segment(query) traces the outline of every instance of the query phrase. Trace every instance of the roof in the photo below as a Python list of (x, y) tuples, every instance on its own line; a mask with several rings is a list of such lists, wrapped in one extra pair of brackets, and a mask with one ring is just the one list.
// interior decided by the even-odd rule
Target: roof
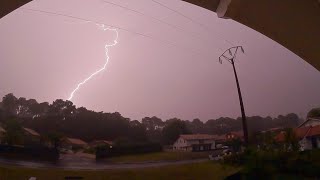
[(91, 144), (107, 144), (111, 145), (114, 143), (112, 141), (102, 140), (95, 140), (90, 143)]
[(303, 126), (307, 123), (311, 121), (319, 121), (320, 123), (320, 118), (308, 118), (308, 119), (298, 126), (298, 127), (302, 127)]
[(227, 135), (230, 134), (232, 134), (238, 137), (243, 137), (243, 131), (235, 131), (227, 133)]
[(311, 128), (309, 133), (307, 135), (308, 137), (313, 136), (315, 136), (320, 135), (320, 125), (316, 126), (315, 126)]
[(216, 137), (214, 138), (217, 140), (226, 140), (226, 136), (224, 135), (211, 135)]
[(80, 139), (72, 138), (66, 138), (67, 142), (71, 143), (69, 144), (80, 145), (86, 145), (88, 144), (84, 141)]
[(0, 132), (3, 133), (7, 131), (2, 127), (0, 125)]
[[(302, 139), (306, 137), (319, 136), (320, 134), (320, 125), (316, 125), (318, 126), (308, 127), (300, 127), (293, 129), (293, 130), (295, 134), (298, 139)], [(286, 132), (284, 131), (280, 132), (275, 138), (277, 141), (281, 141), (280, 142), (285, 140), (285, 136)]]
[(186, 140), (200, 140), (215, 139), (215, 141), (218, 137), (217, 135), (201, 134), (183, 134), (179, 136), (181, 137), (179, 138), (182, 138)]
[(34, 136), (40, 136), (40, 134), (33, 130), (28, 128), (23, 128), (26, 132)]
[(281, 127), (274, 127), (276, 128), (271, 128), (260, 132), (266, 133), (264, 132), (270, 132), (279, 131), (285, 128)]

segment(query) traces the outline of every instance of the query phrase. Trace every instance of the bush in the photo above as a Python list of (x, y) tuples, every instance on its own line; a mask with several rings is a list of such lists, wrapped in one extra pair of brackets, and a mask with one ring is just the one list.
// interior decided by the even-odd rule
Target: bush
[(90, 154), (95, 154), (96, 153), (96, 149), (94, 148), (87, 148), (82, 152)]
[(259, 178), (267, 179), (272, 178), (280, 174), (290, 174), (302, 176), (307, 177), (320, 177), (320, 171), (319, 173), (320, 165), (320, 150), (315, 150), (303, 152), (292, 152), (270, 151), (264, 151), (253, 149), (248, 148), (244, 153), (240, 154), (236, 154), (225, 158), (224, 162), (235, 165), (241, 165), (244, 167), (242, 171), (246, 178), (254, 179)]

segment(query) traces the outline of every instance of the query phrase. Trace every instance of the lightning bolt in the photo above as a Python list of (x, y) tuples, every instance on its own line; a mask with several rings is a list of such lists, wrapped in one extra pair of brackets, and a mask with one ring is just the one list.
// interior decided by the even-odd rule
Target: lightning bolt
[[(101, 30), (106, 31), (112, 31), (116, 33), (116, 38), (113, 42), (112, 44), (106, 44), (105, 47), (105, 51), (106, 61), (102, 68), (99, 69), (93, 73), (87, 78), (85, 79), (77, 85), (77, 86), (71, 93), (68, 99), (70, 101), (71, 101), (74, 95), (80, 88), (83, 85), (92, 78), (96, 75), (105, 70), (109, 61), (109, 54), (108, 56), (109, 49), (107, 48), (115, 46), (118, 42), (118, 34), (119, 36), (117, 29), (108, 27), (103, 24), (96, 24)], [(87, 23), (91, 23), (93, 22), (87, 21)]]

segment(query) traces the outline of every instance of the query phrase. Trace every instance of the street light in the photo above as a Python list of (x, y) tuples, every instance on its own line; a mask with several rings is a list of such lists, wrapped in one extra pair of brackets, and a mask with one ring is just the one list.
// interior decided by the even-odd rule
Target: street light
[(238, 50), (239, 48), (244, 54), (244, 50), (242, 46), (236, 46), (228, 49), (219, 57), (219, 62), (222, 64), (223, 59), (228, 61), (228, 62), (232, 64), (235, 76), (237, 87), (239, 98), (241, 110), (242, 120), (243, 131), (245, 144), (248, 145), (249, 140), (248, 139), (248, 133), (246, 117), (243, 102), (240, 87), (238, 78), (236, 70), (234, 61), (236, 57)]

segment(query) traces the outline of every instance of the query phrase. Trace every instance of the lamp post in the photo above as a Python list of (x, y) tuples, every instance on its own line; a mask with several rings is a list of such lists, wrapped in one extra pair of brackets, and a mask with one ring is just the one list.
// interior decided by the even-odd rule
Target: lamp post
[(243, 103), (241, 91), (237, 74), (234, 61), (236, 57), (236, 55), (239, 49), (244, 53), (244, 50), (242, 46), (236, 46), (228, 49), (219, 57), (219, 62), (222, 64), (223, 59), (228, 61), (228, 62), (232, 64), (235, 77), (237, 86), (237, 89), (239, 97), (241, 111), (242, 119), (243, 132), (245, 144), (248, 145), (249, 140), (248, 139), (248, 133), (246, 117)]

